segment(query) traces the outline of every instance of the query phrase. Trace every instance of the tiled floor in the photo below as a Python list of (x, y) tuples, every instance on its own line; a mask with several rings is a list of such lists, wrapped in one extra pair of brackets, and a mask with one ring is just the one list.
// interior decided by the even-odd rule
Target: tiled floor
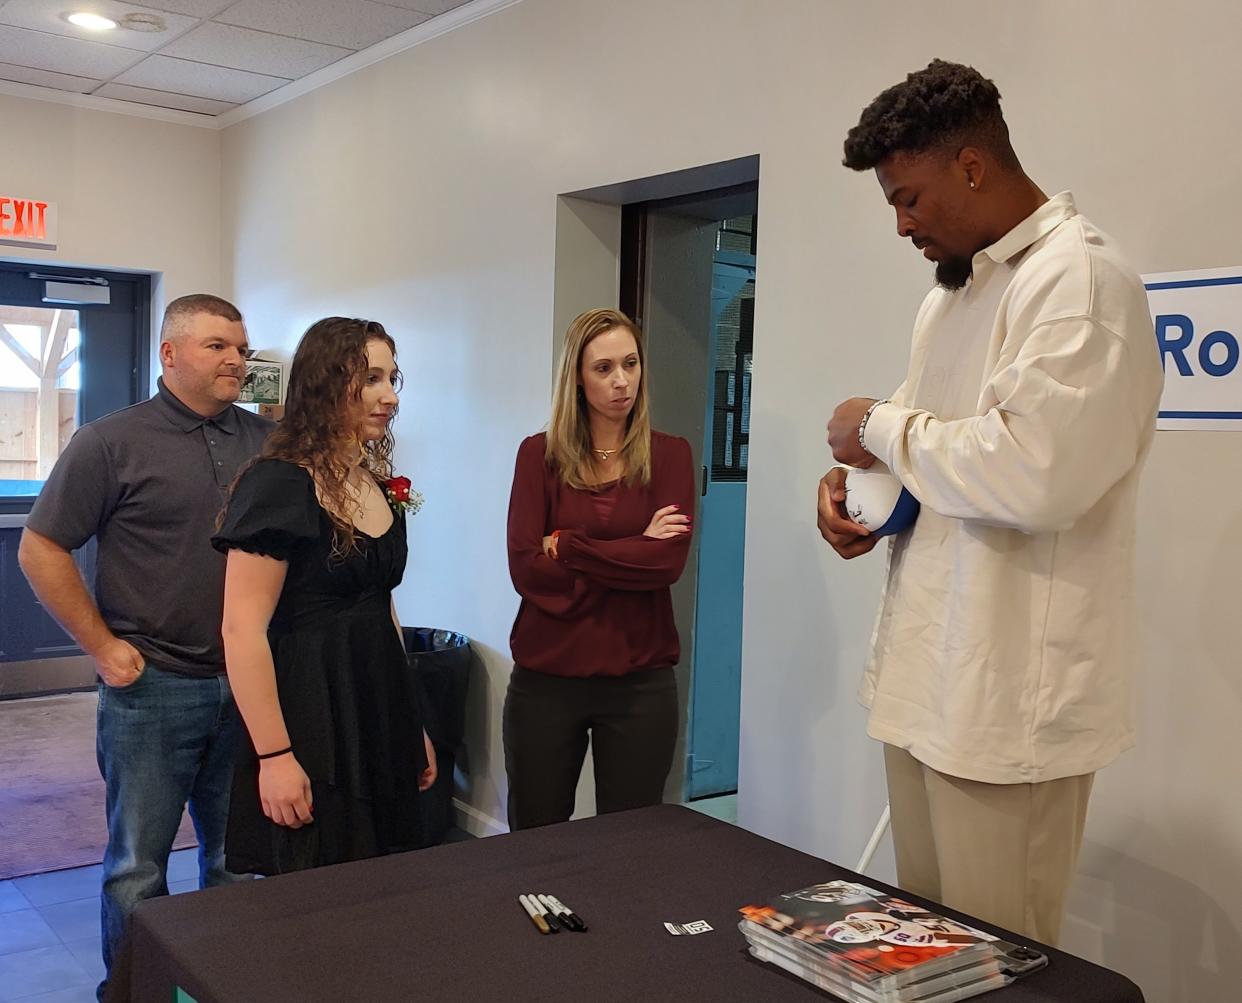
[[(100, 865), (96, 865), (0, 882), (0, 1001), (20, 1000), (24, 1003), (95, 1003), (95, 987), (104, 974), (100, 951), (99, 915)], [(176, 894), (197, 888), (196, 849), (173, 852), (169, 864), (170, 891)]]

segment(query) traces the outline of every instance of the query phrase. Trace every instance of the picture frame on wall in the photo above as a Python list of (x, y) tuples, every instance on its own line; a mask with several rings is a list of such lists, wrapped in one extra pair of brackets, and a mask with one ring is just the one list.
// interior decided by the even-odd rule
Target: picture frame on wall
[(285, 388), (285, 366), (282, 362), (257, 359), (249, 359), (246, 363), (246, 371), (237, 403), (244, 403), (264, 405), (282, 405)]

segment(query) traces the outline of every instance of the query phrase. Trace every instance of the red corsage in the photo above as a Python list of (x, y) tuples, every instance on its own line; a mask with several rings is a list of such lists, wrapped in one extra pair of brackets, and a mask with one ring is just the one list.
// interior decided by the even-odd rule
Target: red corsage
[(399, 476), (391, 478), (384, 483), (384, 490), (386, 498), (395, 512), (402, 513), (416, 514), (423, 502), (423, 496), (418, 492), (412, 489), (411, 481), (405, 477)]

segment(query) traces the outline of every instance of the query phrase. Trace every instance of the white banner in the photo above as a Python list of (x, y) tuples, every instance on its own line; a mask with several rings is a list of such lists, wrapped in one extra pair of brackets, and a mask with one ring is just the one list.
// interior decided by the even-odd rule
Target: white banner
[(1177, 430), (1242, 430), (1242, 267), (1143, 275), (1165, 376), (1165, 385), (1159, 412), (1158, 428)]

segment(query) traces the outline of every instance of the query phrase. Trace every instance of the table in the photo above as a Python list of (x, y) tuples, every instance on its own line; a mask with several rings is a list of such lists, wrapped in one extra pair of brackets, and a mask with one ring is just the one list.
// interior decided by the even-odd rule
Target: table
[[(588, 999), (593, 1003), (616, 1000), (822, 1000), (834, 998), (746, 955), (737, 907), (818, 882), (845, 878), (887, 888), (845, 869), (682, 807), (664, 805), (144, 902), (138, 907), (117, 979), (116, 996), (139, 1003), (171, 1003), (178, 987), (200, 1003), (276, 1003), (280, 1001), (454, 1001)], [(985, 998), (1000, 1003), (1143, 1003), (1142, 994), (1129, 979), (1051, 948), (1049, 967)], [(554, 894), (585, 918), (591, 932), (540, 935), (516, 899), (528, 891)], [(712, 933), (672, 937), (663, 923), (710, 922)], [(994, 933), (1005, 932), (959, 916)]]

